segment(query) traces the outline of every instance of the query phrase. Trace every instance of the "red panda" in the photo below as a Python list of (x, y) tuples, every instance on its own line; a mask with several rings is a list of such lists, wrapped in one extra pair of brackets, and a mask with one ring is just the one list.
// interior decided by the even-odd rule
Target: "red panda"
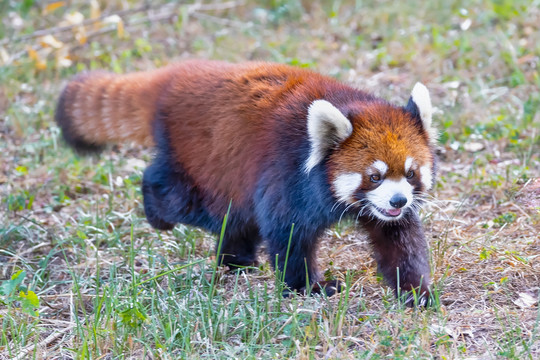
[(103, 72), (91, 72), (79, 75), (67, 84), (60, 97), (55, 116), (66, 142), (79, 152), (97, 151), (109, 143), (131, 140), (155, 146), (157, 153), (151, 165), (144, 171), (142, 188), (145, 213), (150, 224), (157, 229), (169, 230), (179, 223), (200, 227), (219, 234), (225, 214), (231, 204), (226, 231), (218, 256), (224, 266), (239, 267), (256, 264), (256, 250), (264, 242), (272, 264), (285, 273), (284, 279), (290, 289), (301, 292), (309, 290), (330, 295), (342, 288), (338, 281), (321, 281), (316, 259), (318, 239), (325, 230), (345, 215), (355, 218), (368, 233), (379, 270), (397, 293), (419, 294), (425, 300), (430, 292), (430, 268), (428, 262), (428, 247), (418, 213), (423, 193), (431, 188), (434, 180), (436, 132), (432, 125), (432, 107), (427, 87), (417, 82), (406, 106), (395, 106), (381, 99), (309, 70), (280, 64), (261, 62), (229, 63), (217, 61), (191, 60), (151, 71), (120, 75)]

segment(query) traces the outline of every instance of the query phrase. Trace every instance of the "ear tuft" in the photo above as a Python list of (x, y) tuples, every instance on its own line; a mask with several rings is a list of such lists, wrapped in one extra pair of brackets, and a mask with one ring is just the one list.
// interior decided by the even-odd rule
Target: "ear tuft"
[(304, 170), (308, 173), (320, 162), (331, 148), (340, 143), (350, 136), (353, 130), (352, 125), (348, 119), (333, 105), (329, 102), (325, 100), (314, 100), (309, 107), (307, 119), (307, 130), (311, 146), (309, 156), (305, 164)]
[[(428, 132), (431, 143), (436, 143), (437, 139), (437, 131), (432, 125), (432, 118), (433, 110), (430, 97), (429, 92), (426, 86), (419, 82), (417, 82), (413, 88), (411, 93), (411, 97), (407, 106), (408, 109), (419, 116), (422, 122), (423, 128)], [(416, 107), (416, 109), (411, 109), (414, 108), (413, 103)]]

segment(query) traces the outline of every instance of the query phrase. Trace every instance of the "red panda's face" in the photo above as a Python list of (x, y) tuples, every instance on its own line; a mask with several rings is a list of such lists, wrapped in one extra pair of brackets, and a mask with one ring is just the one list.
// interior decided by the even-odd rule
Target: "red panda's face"
[(326, 154), (330, 153), (326, 166), (332, 191), (337, 202), (344, 204), (349, 208), (358, 207), (360, 215), (370, 216), (383, 221), (399, 220), (410, 209), (418, 205), (421, 193), (432, 188), (434, 162), (431, 148), (436, 141), (436, 131), (432, 126), (432, 110), (429, 92), (424, 85), (417, 83), (413, 88), (409, 102), (406, 107), (397, 107), (381, 101), (352, 103), (346, 116), (327, 100), (315, 100), (308, 109), (308, 133), (311, 146), (311, 150), (305, 164), (305, 172), (309, 174), (312, 168), (321, 162)]
[(391, 165), (382, 160), (376, 160), (364, 169), (335, 171), (332, 182), (332, 189), (338, 201), (355, 208), (359, 209), (359, 214), (371, 216), (387, 221), (400, 219), (409, 208), (418, 205), (419, 197), (422, 192), (431, 188), (432, 178), (432, 161), (422, 162), (412, 156), (407, 156), (400, 166)]
[(433, 162), (428, 136), (419, 129), (411, 115), (402, 109), (382, 103), (366, 106), (359, 114), (352, 117), (353, 130), (351, 134), (329, 158), (329, 173), (332, 190), (338, 201), (359, 209), (360, 214), (386, 221), (398, 220), (412, 207), (417, 206), (420, 194), (432, 187), (432, 176)]

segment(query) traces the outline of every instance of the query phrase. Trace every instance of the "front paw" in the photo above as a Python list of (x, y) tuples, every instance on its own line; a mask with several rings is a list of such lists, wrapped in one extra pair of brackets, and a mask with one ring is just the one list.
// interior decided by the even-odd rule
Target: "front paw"
[(329, 297), (334, 295), (344, 290), (345, 288), (345, 284), (338, 280), (333, 280), (329, 281), (320, 281), (311, 285), (307, 290), (306, 287), (299, 289), (298, 292), (305, 295), (314, 294), (323, 294)]
[(324, 294), (327, 296), (332, 296), (337, 293), (342, 292), (345, 288), (345, 284), (338, 280), (334, 280), (330, 281), (321, 281), (313, 284), (311, 289), (311, 293), (320, 294)]
[(430, 288), (416, 288), (412, 290), (408, 290), (402, 289), (399, 298), (407, 307), (416, 308), (416, 307), (425, 308), (429, 307), (433, 305), (433, 298)]

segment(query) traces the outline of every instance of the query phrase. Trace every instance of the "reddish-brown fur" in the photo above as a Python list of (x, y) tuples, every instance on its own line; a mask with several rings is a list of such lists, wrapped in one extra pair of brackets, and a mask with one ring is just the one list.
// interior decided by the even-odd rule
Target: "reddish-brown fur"
[[(68, 84), (65, 93), (69, 100), (66, 111), (73, 119), (73, 123), (78, 135), (88, 142), (99, 144), (129, 140), (147, 144), (153, 143), (151, 124), (156, 115), (164, 119), (171, 141), (173, 155), (185, 168), (197, 186), (206, 194), (207, 205), (215, 213), (221, 215), (225, 213), (230, 200), (241, 205), (252, 192), (262, 159), (265, 153), (271, 150), (279, 142), (270, 136), (273, 125), (264, 122), (270, 121), (266, 114), (271, 111), (284, 113), (283, 120), (290, 119), (286, 114), (289, 110), (282, 102), (284, 95), (288, 97), (287, 102), (305, 103), (321, 97), (323, 89), (331, 87), (343, 88), (343, 84), (307, 70), (279, 64), (254, 62), (233, 64), (216, 61), (204, 61), (196, 60), (168, 66), (158, 70), (122, 75), (99, 73)], [(161, 115), (155, 113), (158, 102)], [(301, 91), (294, 90), (301, 87)]]
[[(219, 198), (219, 194), (227, 194), (234, 203), (241, 204), (246, 201), (246, 197), (253, 193), (256, 177), (260, 172), (259, 167), (266, 152), (271, 151), (278, 141), (270, 136), (273, 124), (264, 123), (270, 120), (266, 114), (280, 108), (283, 95), (291, 96), (297, 87), (302, 86), (304, 90), (298, 95), (307, 98), (315, 98), (320, 95), (321, 81), (329, 81), (316, 74), (284, 65), (263, 63), (225, 64), (218, 62), (196, 62), (177, 69), (167, 95), (161, 100), (163, 109), (166, 114), (166, 123), (169, 130), (175, 155), (205, 193), (216, 194), (210, 198)], [(218, 201), (210, 207), (222, 214), (226, 209), (227, 202)], [(305, 102), (305, 98), (297, 100)]]
[[(231, 211), (221, 253), (224, 264), (243, 266), (253, 264), (258, 246), (265, 239), (270, 258), (283, 272), (285, 259), (289, 260), (285, 279), (290, 288), (298, 290), (319, 280), (316, 262), (317, 239), (327, 227), (339, 220), (342, 213), (353, 212), (369, 233), (379, 267), (390, 284), (405, 291), (420, 287), (425, 296), (429, 290), (429, 270), (427, 246), (418, 215), (414, 208), (407, 209), (402, 222), (388, 222), (382, 226), (366, 213), (359, 212), (336, 197), (335, 180), (342, 174), (362, 174), (361, 184), (354, 184), (352, 196), (362, 204), (368, 192), (379, 187), (364, 171), (376, 161), (383, 161), (388, 166), (387, 179), (404, 179), (406, 158), (413, 157), (416, 167), (424, 167), (434, 172), (433, 155), (428, 131), (413, 100), (405, 107), (398, 107), (311, 71), (279, 64), (252, 62), (236, 64), (195, 60), (173, 65), (157, 70), (124, 75), (96, 72), (80, 75), (67, 85), (59, 100), (56, 118), (68, 143), (82, 152), (96, 150), (106, 143), (129, 140), (156, 146), (156, 157), (144, 174), (142, 187), (147, 218), (155, 228), (169, 230), (177, 223), (185, 223), (218, 232), (230, 203)], [(352, 134), (336, 140), (331, 125), (319, 129), (325, 142), (323, 158), (306, 171), (306, 163), (313, 153), (308, 124), (314, 100), (321, 100), (352, 128)], [(408, 180), (417, 193), (425, 189), (418, 173)], [(295, 226), (290, 250), (288, 244), (292, 222)], [(396, 267), (401, 268), (400, 279), (396, 279)]]

